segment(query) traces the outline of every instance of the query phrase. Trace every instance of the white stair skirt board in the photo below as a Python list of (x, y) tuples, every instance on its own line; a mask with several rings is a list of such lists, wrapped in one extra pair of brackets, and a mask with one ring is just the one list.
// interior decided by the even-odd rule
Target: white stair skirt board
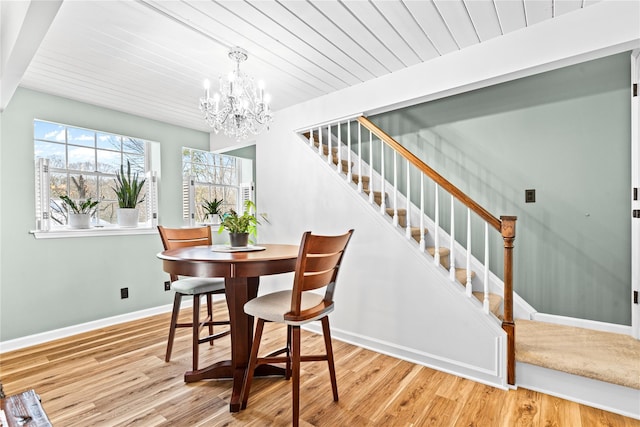
[(600, 381), (520, 362), (516, 362), (516, 377), (518, 387), (529, 389), (618, 414), (640, 420), (640, 390)]

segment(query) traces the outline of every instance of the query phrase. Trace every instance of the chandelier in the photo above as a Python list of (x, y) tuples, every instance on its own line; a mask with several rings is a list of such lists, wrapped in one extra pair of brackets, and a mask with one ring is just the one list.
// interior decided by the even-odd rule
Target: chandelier
[(238, 47), (232, 47), (229, 52), (228, 57), (236, 63), (235, 70), (231, 71), (226, 81), (219, 77), (219, 91), (214, 94), (213, 98), (210, 97), (210, 84), (208, 79), (204, 81), (205, 95), (200, 100), (200, 109), (203, 113), (205, 121), (217, 133), (222, 130), (226, 135), (239, 141), (246, 138), (248, 134), (258, 134), (269, 125), (273, 118), (269, 105), (269, 95), (264, 93), (264, 85), (261, 81), (257, 87), (253, 78), (240, 71), (240, 63), (248, 59), (247, 51)]

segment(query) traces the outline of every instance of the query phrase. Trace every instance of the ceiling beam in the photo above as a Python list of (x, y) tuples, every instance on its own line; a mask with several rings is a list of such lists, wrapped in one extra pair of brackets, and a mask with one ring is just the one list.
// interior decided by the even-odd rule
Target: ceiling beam
[(0, 55), (1, 59), (0, 70), (0, 112), (5, 109), (18, 86), (27, 68), (55, 18), (63, 0), (42, 1), (34, 0), (27, 2), (2, 1), (0, 5)]

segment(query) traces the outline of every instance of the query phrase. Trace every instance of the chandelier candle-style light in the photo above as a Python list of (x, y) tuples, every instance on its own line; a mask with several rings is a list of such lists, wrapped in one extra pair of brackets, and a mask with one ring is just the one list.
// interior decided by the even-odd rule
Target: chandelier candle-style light
[(269, 95), (264, 93), (264, 85), (261, 81), (257, 87), (253, 78), (240, 71), (240, 63), (248, 59), (247, 51), (238, 47), (234, 47), (230, 49), (228, 57), (236, 63), (235, 71), (230, 72), (226, 81), (219, 77), (219, 93), (215, 93), (212, 99), (210, 95), (210, 84), (208, 79), (204, 81), (205, 95), (200, 100), (200, 109), (204, 114), (205, 121), (218, 133), (221, 129), (228, 136), (240, 140), (246, 138), (249, 133), (258, 134), (269, 125), (273, 118), (269, 104)]

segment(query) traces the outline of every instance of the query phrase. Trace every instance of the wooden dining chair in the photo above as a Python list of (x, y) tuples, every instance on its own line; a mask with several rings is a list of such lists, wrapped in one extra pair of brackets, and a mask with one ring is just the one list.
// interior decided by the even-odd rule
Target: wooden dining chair
[[(292, 376), (292, 391), (293, 425), (298, 426), (299, 412), (300, 363), (310, 361), (327, 361), (328, 365), (334, 401), (338, 401), (338, 394), (328, 315), (334, 310), (334, 295), (337, 276), (346, 247), (353, 233), (353, 229), (344, 234), (336, 236), (327, 236), (313, 235), (310, 231), (303, 234), (296, 265), (292, 289), (263, 295), (247, 302), (244, 307), (245, 313), (257, 319), (256, 329), (252, 345), (249, 363), (244, 379), (241, 408), (246, 408), (255, 368), (261, 364), (286, 363), (286, 377)], [(287, 343), (286, 347), (259, 358), (258, 354), (262, 334), (265, 322), (279, 322), (287, 325)], [(301, 345), (300, 326), (316, 320), (321, 320), (326, 352), (322, 355), (301, 355)], [(324, 295), (312, 291), (324, 288)]]
[[(170, 361), (176, 328), (192, 328), (192, 365), (194, 371), (198, 369), (199, 345), (208, 341), (212, 346), (214, 340), (228, 335), (230, 330), (214, 333), (213, 326), (230, 325), (230, 321), (214, 321), (212, 309), (212, 294), (225, 294), (225, 283), (224, 278), (182, 277), (170, 274), (171, 289), (175, 291), (173, 307), (165, 358), (165, 363)], [(210, 245), (212, 241), (210, 227), (184, 228), (166, 228), (162, 226), (157, 226), (165, 250), (189, 246)], [(182, 297), (187, 296), (193, 296), (192, 323), (179, 323), (178, 318)], [(201, 321), (200, 316), (200, 301), (202, 296), (206, 296), (207, 312), (207, 318)], [(201, 331), (204, 327), (208, 327), (208, 336), (200, 337)]]

